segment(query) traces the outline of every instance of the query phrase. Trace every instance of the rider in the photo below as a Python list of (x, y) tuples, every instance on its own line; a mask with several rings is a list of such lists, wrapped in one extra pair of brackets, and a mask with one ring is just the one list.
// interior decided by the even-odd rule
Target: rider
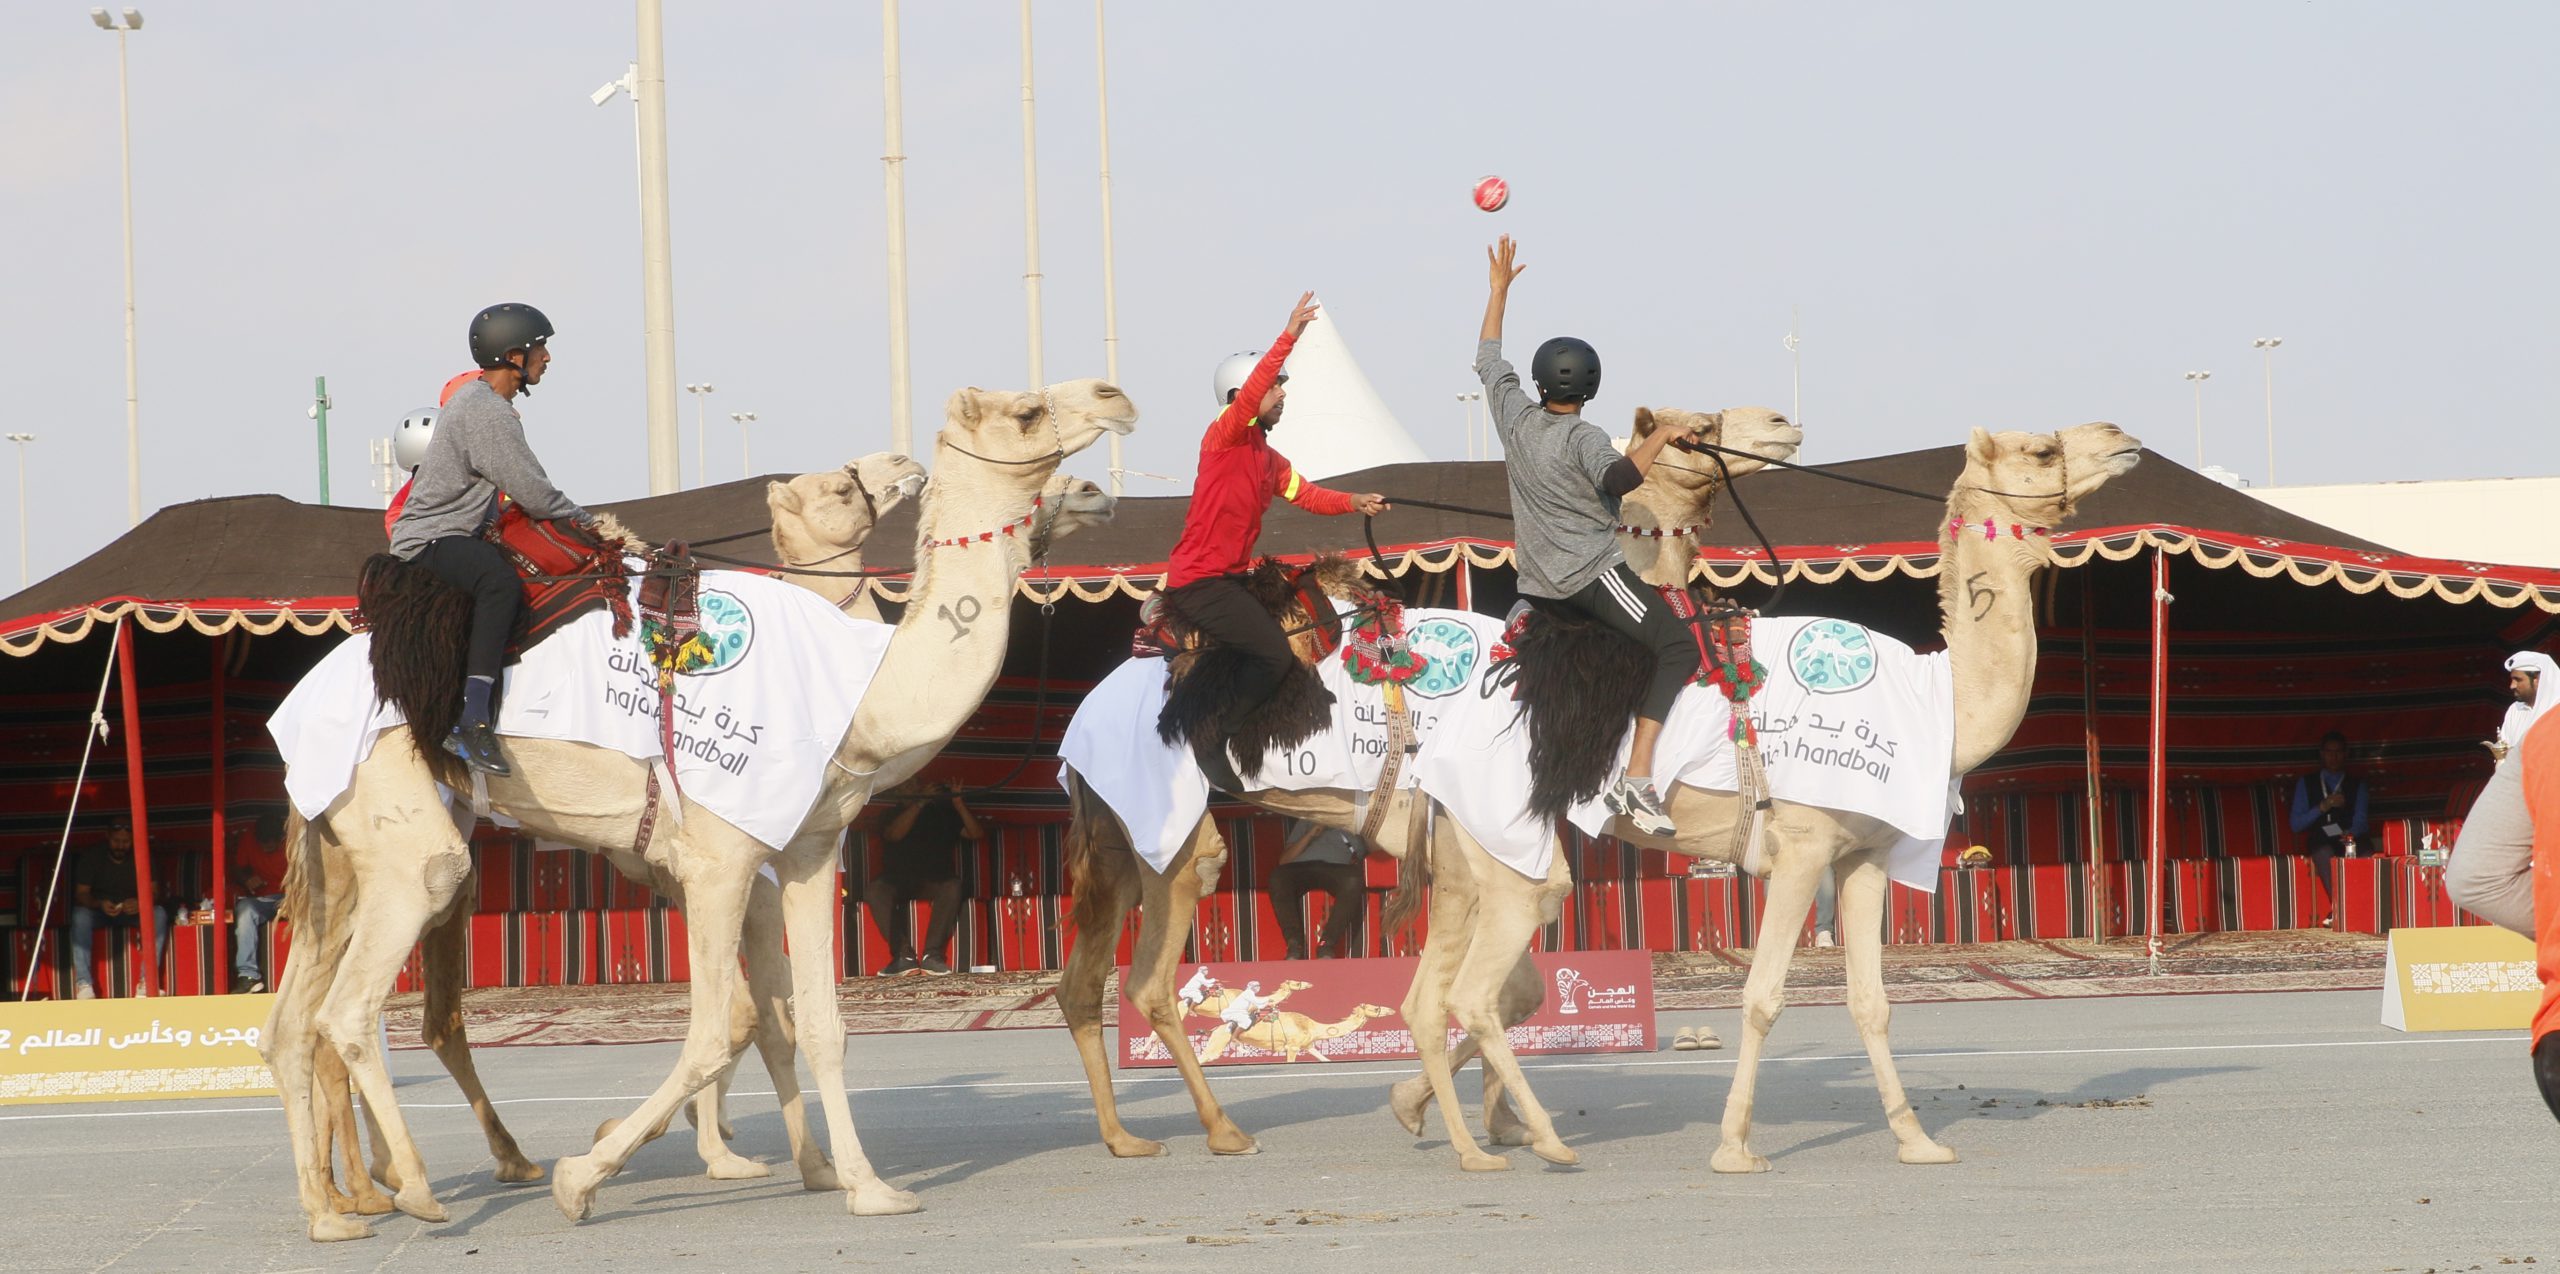
[(590, 521), (588, 513), (553, 486), (524, 439), (521, 417), (512, 400), (540, 382), (551, 360), (546, 341), (555, 333), (545, 315), (527, 304), (507, 303), (487, 307), (469, 324), (469, 349), (483, 375), (455, 390), (437, 416), (432, 436), (392, 533), (391, 554), (415, 563), (472, 596), (474, 605), (467, 655), (463, 713), (445, 747), (478, 771), (502, 777), (512, 773), (498, 749), (490, 707), (507, 645), (521, 610), (521, 581), (501, 549), (479, 537), (495, 518), (503, 495), (533, 518)]
[(386, 536), (393, 534), (415, 483), (416, 470), (422, 464), (431, 439), (438, 412), (462, 385), (480, 379), (483, 373), (476, 369), (451, 377), (440, 392), (438, 409), (420, 408), (405, 415), (396, 427), (393, 439), (394, 464), (408, 475), (385, 507)]
[(1261, 984), (1257, 981), (1249, 981), (1244, 988), (1234, 993), (1221, 1014), (1221, 1019), (1231, 1030), (1231, 1034), (1239, 1037), (1254, 1027), (1272, 1002), (1260, 994)]
[(1295, 656), (1280, 625), (1246, 588), (1242, 576), (1250, 569), (1268, 503), (1276, 496), (1318, 515), (1377, 514), (1390, 507), (1381, 495), (1340, 493), (1304, 480), (1267, 439), (1282, 417), (1286, 394), (1283, 364), (1318, 309), (1311, 292), (1302, 294), (1281, 337), (1266, 351), (1231, 355), (1217, 368), (1213, 388), (1221, 409), (1203, 439), (1196, 478), (1181, 537), (1171, 554), (1165, 588), (1176, 610), (1216, 643), (1245, 652), (1251, 663), (1224, 718), (1230, 724), (1244, 719), (1278, 688)]
[(1605, 794), (1605, 805), (1646, 835), (1669, 836), (1676, 832), (1652, 781), (1655, 746), (1670, 707), (1699, 668), (1696, 641), (1658, 596), (1628, 565), (1616, 537), (1621, 497), (1636, 489), (1675, 431), (1661, 427), (1620, 455), (1602, 429), (1580, 418), (1580, 408), (1597, 394), (1601, 363), (1592, 345), (1575, 337), (1554, 337), (1538, 347), (1531, 365), (1540, 401), (1522, 391), (1516, 369), (1500, 355), (1508, 288), (1525, 267), (1514, 265), (1515, 242), (1505, 235), (1490, 251), (1490, 292), (1475, 363), (1505, 452), (1514, 523), (1519, 592), (1539, 605), (1572, 609), (1634, 638), (1653, 651), (1655, 667), (1639, 710), (1626, 770)]

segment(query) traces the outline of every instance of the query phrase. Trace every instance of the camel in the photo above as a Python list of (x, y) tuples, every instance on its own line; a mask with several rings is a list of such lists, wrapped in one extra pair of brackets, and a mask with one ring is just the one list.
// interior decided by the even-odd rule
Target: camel
[[(845, 1190), (847, 1211), (870, 1216), (914, 1211), (918, 1199), (881, 1181), (860, 1149), (843, 1084), (843, 1027), (831, 961), (837, 836), (878, 788), (905, 780), (937, 753), (980, 702), (1002, 667), (1014, 581), (1061, 518), (1107, 518), (1111, 499), (1088, 486), (1049, 502), (1043, 490), (1059, 461), (1137, 418), (1125, 394), (1095, 379), (1026, 392), (958, 391), (948, 401), (920, 534), (912, 600), (842, 742), (825, 758), (825, 783), (805, 819), (778, 854), (690, 800), (661, 792), (660, 829), (648, 856), (685, 898), (692, 965), (726, 970), (737, 963), (752, 879), (768, 864), (779, 872), (792, 987), (791, 1021), (825, 1109), (833, 1166), (812, 1147), (799, 1165), (808, 1188)], [(284, 1098), (306, 1217), (314, 1240), (364, 1237), (370, 1227), (331, 1212), (311, 1154), (312, 1048), (339, 1050), (388, 1143), (400, 1210), (430, 1222), (445, 1219), (393, 1097), (371, 1026), (405, 953), (468, 873), (469, 852), (401, 729), (380, 740), (339, 799), (303, 839), (344, 844), (358, 882), (350, 915), (328, 917), (335, 957), (290, 967), (264, 1042)], [(647, 766), (604, 748), (541, 740), (511, 740), (515, 775), (486, 783), (490, 804), (544, 838), (586, 848), (637, 843)], [(692, 980), (688, 1036), (678, 1065), (632, 1116), (585, 1154), (562, 1158), (552, 1170), (554, 1202), (574, 1221), (589, 1213), (596, 1190), (681, 1103), (714, 1080), (730, 1061), (734, 976)]]
[[(2053, 558), (2047, 531), (2067, 518), (2078, 501), (2137, 463), (2141, 444), (2112, 424), (2091, 423), (2048, 434), (1974, 431), (1940, 526), (1939, 594), (1956, 708), (1952, 777), (1959, 778), (2002, 748), (2024, 718), (2036, 660), (2031, 581)], [(1784, 978), (1821, 871), (1845, 867), (1839, 882), (1850, 1012), (1866, 1046), (1902, 1163), (1954, 1163), (1955, 1152), (1929, 1138), (1909, 1106), (1891, 1055), (1881, 961), (1886, 850), (1900, 834), (1878, 820), (1775, 800), (1763, 843), (1769, 882), (1745, 995), (1744, 1039), (1711, 1166), (1725, 1173), (1765, 1171), (1770, 1165), (1748, 1147), (1756, 1070), (1766, 1038), (1784, 1005)], [(1532, 1149), (1551, 1160), (1552, 1123), (1527, 1086), (1501, 1032), (1535, 1003), (1539, 980), (1520, 952), (1554, 894), (1563, 855), (1547, 881), (1531, 881), (1496, 860), (1453, 819), (1441, 819), (1434, 845), (1432, 926), (1406, 1019), (1421, 1024), (1452, 1010), (1530, 1129)], [(1738, 845), (1736, 795), (1677, 784), (1668, 795), (1678, 839), (1649, 838), (1612, 818), (1609, 833), (1639, 846), (1749, 866), (1750, 846)], [(1409, 1131), (1419, 1132), (1424, 1107), (1435, 1097), (1463, 1168), (1496, 1171), (1508, 1163), (1477, 1148), (1456, 1106), (1449, 1053), (1436, 1031), (1414, 1032), (1425, 1075), (1398, 1086), (1392, 1109)]]
[(1302, 1052), (1322, 1061), (1331, 1060), (1313, 1046), (1355, 1032), (1372, 1019), (1395, 1016), (1396, 1010), (1369, 1004), (1355, 1005), (1344, 1018), (1332, 1023), (1318, 1023), (1304, 1014), (1283, 1011), (1260, 1020), (1242, 1033), (1223, 1023), (1209, 1033), (1199, 1053), (1203, 1063), (1219, 1059), (1238, 1041), (1283, 1056), (1285, 1061), (1296, 1062)]
[[(922, 466), (902, 455), (881, 451), (834, 469), (767, 484), (767, 501), (778, 562), (821, 570), (823, 575), (783, 571), (779, 576), (845, 608), (862, 566), (860, 551), (881, 515), (918, 492), (928, 476)], [(483, 1126), (501, 1183), (520, 1184), (541, 1180), (544, 1171), (525, 1157), (488, 1100), (471, 1058), (461, 1010), (464, 942), (477, 889), (465, 886), (421, 942), (425, 998), (422, 1032)], [(345, 1066), (331, 1053), (318, 1059), (320, 1090), (337, 1098), (322, 1112), (319, 1139), (334, 1143), (348, 1163), (352, 1192), (342, 1192), (318, 1147), (334, 1209), (373, 1216), (394, 1210), (390, 1198), (376, 1189), (355, 1147)], [(725, 1142), (733, 1134), (720, 1109), (732, 1072), (724, 1072), (716, 1086), (698, 1095), (690, 1113), (707, 1177), (745, 1180), (771, 1174), (768, 1165), (729, 1152)], [(787, 1020), (761, 1023), (773, 1035), (760, 1037), (757, 1007), (783, 1004), (787, 983), (759, 995), (734, 997), (733, 1050), (758, 1040), (787, 1058)], [(340, 914), (349, 903), (353, 871), (341, 849), (323, 845), (324, 880), (318, 897), (305, 904)], [(625, 845), (602, 850), (624, 877), (665, 894), (673, 882)], [(779, 888), (759, 876), (748, 910), (749, 948), (760, 923), (779, 926)], [(785, 1119), (796, 1159), (803, 1151), (806, 1125), (795, 1108)], [(387, 1178), (397, 1177), (375, 1127), (375, 1170)]]
[[(1234, 1123), (1209, 1089), (1182, 1024), (1174, 985), (1180, 955), (1201, 895), (1215, 888), (1228, 853), (1212, 817), (1204, 816), (1164, 871), (1158, 872), (1136, 853), (1123, 820), (1069, 772), (1071, 822), (1066, 844), (1074, 883), (1073, 935), (1057, 995), (1086, 1071), (1102, 1142), (1118, 1158), (1164, 1154), (1163, 1143), (1130, 1134), (1119, 1118), (1102, 1031), (1102, 1002), (1123, 920), (1131, 906), (1141, 907), (1141, 927), (1122, 992), (1144, 1015), (1178, 1066), (1214, 1154), (1251, 1154), (1259, 1146)], [(1745, 407), (1718, 413), (1655, 412), (1652, 418), (1696, 430), (1701, 438), (1770, 460), (1789, 457), (1801, 441), (1801, 432), (1775, 411)], [(1365, 820), (1364, 793), (1321, 788), (1307, 791), (1261, 790), (1242, 798), (1262, 810), (1358, 834)], [(1422, 842), (1426, 802), (1408, 787), (1393, 796), (1371, 847), (1401, 859)], [(1722, 484), (1709, 466), (1685, 474), (1657, 463), (1647, 481), (1664, 508), (1703, 508)], [(1762, 468), (1761, 459), (1726, 458), (1735, 477)], [(1309, 637), (1298, 636), (1302, 658), (1310, 655)], [(1150, 723), (1129, 723), (1129, 729), (1153, 729)], [(1417, 1018), (1407, 1005), (1407, 1021), (1442, 1020)]]

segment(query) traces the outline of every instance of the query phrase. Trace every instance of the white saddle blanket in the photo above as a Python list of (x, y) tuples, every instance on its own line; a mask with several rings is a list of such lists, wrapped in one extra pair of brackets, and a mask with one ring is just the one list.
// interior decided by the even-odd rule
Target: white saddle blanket
[[(1946, 827), (1957, 806), (1951, 771), (1954, 725), (1952, 678), (1945, 654), (1919, 655), (1907, 645), (1844, 620), (1779, 616), (1754, 621), (1753, 649), (1769, 676), (1750, 704), (1773, 797), (1791, 802), (1874, 817), (1904, 834), (1887, 855), (1888, 874), (1897, 882), (1934, 893)], [(1498, 859), (1537, 880), (1546, 877), (1555, 843), (1552, 827), (1526, 812), (1529, 778), (1527, 729), (1509, 690), (1489, 668), (1477, 674), (1476, 692), (1455, 696), (1440, 729), (1413, 766), (1421, 787)], [(1692, 685), (1683, 692), (1665, 722), (1655, 755), (1655, 785), (1667, 795), (1673, 782), (1707, 791), (1732, 792), (1738, 788), (1735, 747), (1729, 737), (1732, 707), (1719, 689)], [(1568, 811), (1568, 821), (1588, 835), (1601, 834), (1611, 816), (1597, 799)], [(1630, 740), (1622, 742), (1613, 774), (1623, 770)]]
[[(1155, 726), (1166, 697), (1166, 660), (1151, 658), (1127, 660), (1082, 700), (1061, 742), (1062, 784), (1070, 771), (1120, 816), (1141, 856), (1159, 872), (1172, 861), (1207, 811), (1211, 788), (1189, 748), (1160, 743)], [(1335, 698), (1330, 725), (1298, 748), (1271, 751), (1252, 786), (1257, 790), (1348, 790), (1365, 799), (1381, 779), (1387, 750), (1388, 726), (1383, 687), (1356, 681), (1338, 654), (1318, 667), (1322, 682)], [(1430, 739), (1451, 704), (1473, 685), (1501, 632), (1501, 621), (1464, 611), (1413, 608), (1403, 615), (1413, 650), (1426, 660), (1425, 670), (1405, 685), (1405, 701), (1419, 739)], [(1405, 766), (1399, 789), (1414, 787), (1414, 767)]]
[[(850, 618), (807, 590), (746, 572), (704, 572), (699, 593), (701, 625), (715, 652), (712, 666), (678, 677), (675, 692), (675, 776), (686, 796), (767, 846), (784, 846), (814, 804), (828, 765), (888, 648), (892, 627)], [(497, 731), (506, 737), (584, 742), (645, 761), (661, 758), (658, 689), (638, 629), (616, 640), (610, 615), (600, 608), (559, 629), (507, 670)], [(305, 818), (318, 817), (339, 799), (380, 733), (405, 718), (373, 695), (368, 634), (358, 634), (336, 647), (295, 686), (268, 723), (287, 768), (287, 794)]]

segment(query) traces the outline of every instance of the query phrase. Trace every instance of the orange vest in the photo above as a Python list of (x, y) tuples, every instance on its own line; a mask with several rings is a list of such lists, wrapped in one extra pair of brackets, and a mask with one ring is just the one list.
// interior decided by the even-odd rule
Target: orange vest
[(2548, 713), (2530, 728), (2521, 746), (2522, 782), (2528, 813), (2534, 827), (2532, 869), (2537, 967), (2544, 991), (2532, 1025), (2533, 1042), (2538, 1046), (2543, 1037), (2560, 1030), (2560, 724), (2560, 713)]

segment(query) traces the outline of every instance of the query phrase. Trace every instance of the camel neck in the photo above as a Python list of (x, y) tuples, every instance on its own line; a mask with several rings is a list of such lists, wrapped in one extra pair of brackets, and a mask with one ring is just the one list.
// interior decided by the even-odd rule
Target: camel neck
[[(2033, 685), (2037, 655), (2032, 588), (2035, 573), (2052, 562), (2050, 542), (2041, 529), (2022, 526), (2010, 533), (2011, 519), (1962, 496), (1952, 502), (1940, 532), (1939, 596), (1957, 708), (1953, 772), (1961, 777), (2007, 744), (2023, 719)], [(1985, 535), (1986, 518), (1994, 530)]]
[(1698, 555), (1697, 538), (1709, 528), (1715, 489), (1710, 487), (1704, 500), (1681, 499), (1649, 483), (1626, 496), (1621, 505), (1617, 541), (1631, 567), (1646, 583), (1658, 586), (1675, 586), (1688, 582)]

